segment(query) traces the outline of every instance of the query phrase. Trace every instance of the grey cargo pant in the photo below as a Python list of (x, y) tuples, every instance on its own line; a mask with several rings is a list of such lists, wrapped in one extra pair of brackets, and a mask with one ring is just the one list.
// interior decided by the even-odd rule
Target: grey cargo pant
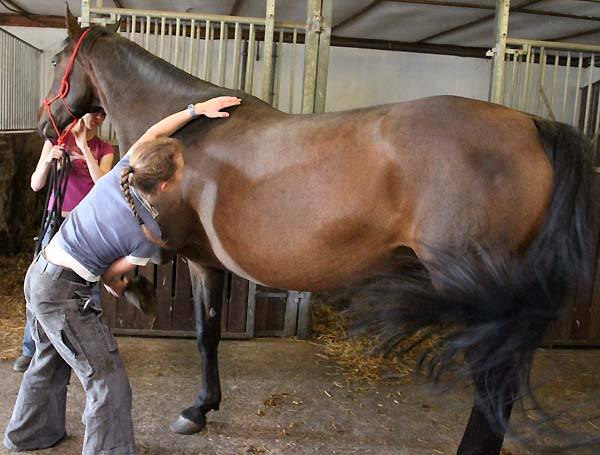
[(53, 446), (65, 436), (66, 397), (71, 368), (74, 370), (86, 393), (86, 404), (82, 419), (85, 426), (85, 434), (82, 454), (87, 455), (109, 454), (114, 455), (135, 454), (133, 428), (131, 414), (131, 390), (125, 369), (110, 329), (100, 320), (100, 310), (85, 303), (90, 296), (91, 285), (75, 275), (73, 271), (48, 263), (41, 253), (32, 264), (27, 273), (24, 286), (28, 317), (36, 345), (36, 351), (22, 381), (12, 416), (5, 433), (4, 445), (14, 451), (34, 450)]

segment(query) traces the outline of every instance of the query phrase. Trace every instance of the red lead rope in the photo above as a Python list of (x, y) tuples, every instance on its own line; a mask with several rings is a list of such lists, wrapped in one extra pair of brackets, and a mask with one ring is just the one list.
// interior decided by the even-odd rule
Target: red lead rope
[[(58, 138), (58, 145), (62, 145), (64, 143), (66, 135), (71, 131), (79, 119), (75, 116), (67, 104), (64, 100), (69, 91), (69, 78), (74, 65), (74, 62), (80, 47), (85, 37), (92, 29), (87, 28), (80, 36), (72, 54), (64, 76), (62, 79), (59, 91), (52, 99), (44, 99), (43, 103), (47, 112), (49, 118)], [(50, 107), (52, 103), (58, 99), (61, 100), (65, 108), (74, 119), (72, 123), (61, 134), (58, 128)]]

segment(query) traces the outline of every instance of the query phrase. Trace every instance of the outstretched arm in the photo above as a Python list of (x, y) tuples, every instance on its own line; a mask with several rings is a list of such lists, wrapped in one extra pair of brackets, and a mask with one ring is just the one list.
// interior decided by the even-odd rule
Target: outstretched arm
[[(139, 143), (153, 140), (162, 137), (167, 137), (171, 135), (190, 121), (192, 117), (186, 109), (168, 116), (148, 129), (136, 142), (132, 147), (133, 148)], [(229, 113), (225, 112), (221, 112), (222, 109), (240, 104), (241, 100), (236, 97), (222, 96), (200, 103), (194, 104), (194, 110), (197, 115), (203, 115), (209, 118), (221, 118), (228, 117)]]

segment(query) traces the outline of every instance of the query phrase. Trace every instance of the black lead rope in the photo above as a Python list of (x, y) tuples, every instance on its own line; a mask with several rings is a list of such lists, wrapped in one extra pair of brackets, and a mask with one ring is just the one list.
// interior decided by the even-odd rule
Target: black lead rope
[[(39, 233), (36, 241), (34, 257), (37, 256), (41, 249), (43, 240), (50, 229), (50, 238), (54, 235), (60, 227), (62, 215), (62, 209), (68, 181), (71, 166), (70, 157), (64, 149), (60, 161), (53, 158), (48, 188), (45, 199), (43, 215)], [(48, 209), (49, 200), (52, 194), (54, 194), (52, 206)]]

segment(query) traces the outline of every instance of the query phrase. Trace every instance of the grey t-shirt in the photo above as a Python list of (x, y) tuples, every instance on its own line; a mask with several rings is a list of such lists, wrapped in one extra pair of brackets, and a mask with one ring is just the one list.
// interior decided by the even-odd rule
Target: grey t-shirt
[[(87, 195), (66, 219), (53, 240), (66, 252), (94, 275), (100, 276), (117, 259), (125, 257), (133, 264), (146, 265), (158, 247), (146, 237), (131, 210), (120, 188), (120, 175), (123, 168), (129, 165), (129, 153), (117, 163), (113, 169), (101, 178)], [(159, 237), (160, 229), (148, 210), (134, 193), (134, 198), (138, 212), (147, 226)]]

